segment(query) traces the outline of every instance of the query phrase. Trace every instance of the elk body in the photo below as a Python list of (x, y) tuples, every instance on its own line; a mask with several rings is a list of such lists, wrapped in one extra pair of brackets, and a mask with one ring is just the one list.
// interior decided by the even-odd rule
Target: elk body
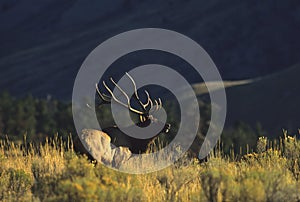
[(122, 88), (111, 78), (110, 79), (114, 85), (123, 95), (126, 98), (127, 102), (126, 104), (122, 102), (114, 95), (113, 90), (110, 89), (107, 84), (103, 80), (103, 85), (109, 93), (111, 95), (108, 95), (101, 93), (98, 87), (98, 83), (96, 86), (97, 93), (100, 99), (103, 104), (107, 103), (111, 103), (112, 100), (118, 104), (124, 107), (134, 114), (139, 115), (139, 122), (134, 125), (143, 128), (149, 126), (150, 124), (154, 124), (158, 127), (163, 129), (156, 134), (151, 135), (151, 138), (144, 139), (140, 138), (136, 138), (129, 135), (121, 131), (121, 129), (116, 126), (105, 128), (102, 131), (108, 134), (111, 138), (112, 143), (116, 146), (119, 147), (119, 146), (128, 147), (132, 153), (142, 153), (146, 151), (148, 147), (148, 145), (162, 133), (168, 133), (170, 129), (170, 124), (161, 122), (150, 113), (160, 110), (162, 107), (162, 103), (160, 98), (157, 100), (152, 100), (148, 92), (146, 91), (147, 99), (146, 104), (142, 102), (138, 94), (137, 89), (135, 82), (131, 76), (126, 72), (127, 77), (131, 80), (134, 90), (133, 98), (136, 100), (140, 107), (140, 109), (135, 109), (131, 104), (130, 98)]
[[(152, 100), (148, 92), (144, 91), (147, 96), (147, 101), (144, 103), (140, 100), (135, 82), (131, 76), (127, 72), (126, 74), (131, 81), (134, 89), (133, 97), (140, 107), (140, 109), (137, 109), (132, 106), (130, 98), (122, 88), (111, 78), (110, 79), (114, 85), (122, 94), (126, 99), (127, 103), (122, 102), (114, 95), (113, 90), (110, 89), (107, 84), (103, 80), (103, 85), (110, 95), (105, 94), (99, 91), (98, 84), (96, 84), (96, 90), (98, 95), (100, 99), (100, 105), (105, 104), (109, 104), (113, 101), (117, 104), (124, 107), (134, 114), (139, 116), (139, 121), (134, 125), (143, 128), (148, 126), (151, 124), (156, 124), (154, 125), (162, 129), (156, 134), (151, 134), (151, 137), (146, 139), (138, 138), (133, 137), (125, 133), (119, 128), (116, 126), (108, 127), (101, 130), (110, 136), (111, 142), (113, 144), (117, 147), (128, 147), (131, 152), (136, 154), (140, 153), (144, 153), (147, 149), (149, 144), (154, 140), (162, 133), (168, 133), (170, 129), (170, 124), (161, 122), (153, 116), (152, 112), (159, 111), (162, 107), (162, 103), (160, 98), (157, 100)], [(88, 152), (80, 151), (82, 153), (86, 153)], [(131, 125), (127, 128), (130, 129)]]
[[(144, 153), (148, 148), (150, 143), (154, 141), (157, 137), (159, 135), (162, 133), (168, 133), (169, 129), (170, 129), (170, 125), (166, 124), (164, 124), (163, 129), (159, 133), (154, 135), (153, 137), (145, 139), (140, 139), (132, 137), (123, 132), (116, 126), (105, 128), (102, 131), (106, 133), (111, 137), (111, 141), (115, 146), (120, 147), (118, 146), (128, 147), (132, 153), (138, 154), (139, 153)], [(136, 125), (140, 127), (145, 127), (145, 123), (146, 124), (151, 121), (149, 120), (145, 122), (137, 123)], [(156, 123), (158, 124), (162, 124), (164, 123)]]

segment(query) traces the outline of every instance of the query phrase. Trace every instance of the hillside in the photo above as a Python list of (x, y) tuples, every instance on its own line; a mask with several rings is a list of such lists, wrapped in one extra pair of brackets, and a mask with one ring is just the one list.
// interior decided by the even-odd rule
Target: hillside
[[(282, 134), (282, 129), (289, 129), (290, 132), (295, 133), (300, 126), (300, 110), (299, 108), (300, 98), (299, 94), (300, 90), (300, 82), (299, 78), (300, 72), (300, 63), (286, 70), (264, 77), (252, 81), (247, 83), (243, 83), (235, 82), (236, 85), (228, 86), (228, 82), (225, 82), (227, 97), (227, 102), (228, 106), (227, 111), (226, 126), (229, 127), (233, 125), (236, 121), (242, 121), (250, 124), (254, 126), (258, 123), (260, 123), (270, 136), (277, 136)], [(202, 83), (194, 86), (197, 91), (201, 93), (197, 95), (200, 95), (206, 91)]]
[[(300, 34), (299, 24), (300, 4), (298, 0), (286, 1), (242, 1), (234, 0), (223, 2), (215, 0), (210, 1), (198, 0), (151, 1), (125, 0), (110, 1), (56, 0), (46, 0), (42, 1), (30, 0), (2, 0), (0, 6), (0, 91), (8, 90), (14, 95), (23, 95), (31, 92), (34, 96), (44, 97), (49, 93), (56, 98), (70, 100), (73, 83), (78, 70), (84, 59), (90, 51), (106, 39), (111, 37), (118, 33), (136, 28), (155, 27), (170, 29), (183, 33), (196, 41), (204, 47), (218, 66), (224, 79), (245, 79), (270, 74), (298, 62), (300, 47), (300, 42), (297, 38)], [(187, 64), (172, 57), (161, 56), (157, 53), (150, 55), (135, 55), (119, 62), (113, 67), (116, 74), (124, 71), (128, 68), (147, 63), (157, 63), (172, 66), (180, 72), (186, 73), (186, 77), (192, 82), (199, 82), (199, 78), (195, 78), (193, 72), (186, 71)]]

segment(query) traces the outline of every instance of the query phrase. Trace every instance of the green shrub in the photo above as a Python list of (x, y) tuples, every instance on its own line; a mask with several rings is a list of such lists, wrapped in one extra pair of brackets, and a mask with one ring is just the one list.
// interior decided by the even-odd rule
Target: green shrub
[(31, 187), (33, 184), (33, 180), (31, 176), (23, 171), (24, 170), (16, 170), (12, 168), (7, 169), (9, 170), (5, 170), (0, 173), (0, 200), (3, 201), (7, 200), (20, 201), (25, 201), (30, 199), (31, 195)]

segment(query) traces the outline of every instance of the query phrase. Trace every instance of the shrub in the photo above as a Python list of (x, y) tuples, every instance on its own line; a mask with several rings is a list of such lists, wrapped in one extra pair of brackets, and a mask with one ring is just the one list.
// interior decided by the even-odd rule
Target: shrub
[(72, 149), (66, 151), (62, 139), (52, 139), (34, 149), (30, 147), (25, 152), (23, 147), (8, 141), (0, 141), (0, 201), (296, 201), (300, 200), (298, 175), (299, 167), (297, 160), (300, 156), (299, 143), (296, 137), (285, 136), (279, 143), (267, 141), (263, 138), (258, 139), (262, 145), (260, 150), (248, 154), (238, 159), (233, 155), (228, 157), (220, 150), (213, 151), (207, 162), (202, 163), (184, 157), (171, 166), (163, 170), (149, 174), (137, 175), (132, 175), (112, 170), (98, 163), (89, 161), (86, 156), (76, 155)]
[(9, 200), (18, 201), (25, 201), (30, 199), (31, 195), (31, 187), (33, 184), (33, 180), (30, 174), (25, 173), (24, 170), (16, 170), (12, 168), (7, 169), (9, 170), (5, 170), (0, 173), (0, 200), (3, 201)]

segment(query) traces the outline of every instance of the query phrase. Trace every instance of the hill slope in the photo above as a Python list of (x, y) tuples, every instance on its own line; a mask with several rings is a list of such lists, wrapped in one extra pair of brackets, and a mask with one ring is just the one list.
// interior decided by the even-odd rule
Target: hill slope
[[(159, 27), (178, 31), (194, 39), (206, 49), (218, 66), (224, 79), (238, 79), (249, 78), (268, 74), (298, 62), (300, 50), (299, 29), (300, 2), (296, 0), (286, 1), (242, 1), (234, 0), (223, 2), (215, 0), (210, 1), (198, 0), (181, 1), (183, 0), (165, 1), (156, 0), (150, 1), (126, 0), (109, 1), (59, 0), (46, 0), (42, 1), (30, 0), (2, 0), (0, 4), (0, 90), (7, 89), (15, 95), (22, 95), (28, 93), (43, 97), (49, 94), (62, 99), (70, 99), (74, 79), (81, 64), (90, 51), (106, 39), (124, 31), (136, 28), (151, 27)], [(186, 65), (178, 63), (175, 59), (153, 57), (154, 62), (176, 67), (185, 73)], [(130, 67), (153, 61), (146, 57), (137, 57), (121, 64)], [(185, 76), (190, 78), (192, 82), (200, 82), (189, 73)], [(117, 71), (122, 72), (122, 68)]]
[(300, 72), (300, 64), (299, 64), (281, 72), (245, 83), (241, 85), (236, 85), (226, 88), (228, 106), (227, 111), (226, 126), (229, 127), (233, 125), (236, 121), (242, 121), (250, 124), (254, 127), (257, 123), (261, 123), (264, 129), (272, 136), (281, 135), (282, 133), (282, 129), (287, 129), (291, 132), (295, 133), (300, 126), (300, 109), (299, 105), (300, 101), (300, 82), (299, 78)]

